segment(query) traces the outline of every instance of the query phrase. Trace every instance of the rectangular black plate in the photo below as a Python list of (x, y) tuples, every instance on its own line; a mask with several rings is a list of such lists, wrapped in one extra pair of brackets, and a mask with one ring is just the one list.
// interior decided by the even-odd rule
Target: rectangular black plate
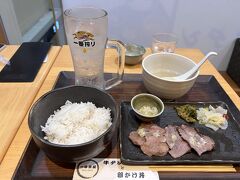
[(34, 81), (35, 77), (37, 74), (52, 44), (44, 42), (28, 42), (22, 44), (15, 53), (10, 60), (10, 65), (5, 65), (1, 72), (0, 73), (0, 82), (30, 82)]
[[(165, 108), (163, 114), (153, 122), (161, 127), (165, 127), (168, 125), (178, 125), (185, 124), (197, 128), (201, 134), (207, 135), (213, 139), (215, 143), (215, 148), (213, 151), (204, 153), (200, 157), (192, 148), (191, 152), (186, 154), (179, 158), (174, 159), (168, 154), (162, 157), (156, 156), (149, 157), (142, 152), (139, 146), (134, 145), (130, 140), (128, 136), (131, 131), (137, 130), (141, 122), (135, 115), (133, 111), (129, 102), (122, 102), (121, 107), (122, 118), (121, 125), (120, 134), (121, 159), (124, 163), (129, 164), (192, 164), (223, 164), (228, 163), (233, 164), (240, 163), (240, 126), (239, 122), (234, 118), (227, 105), (224, 102), (221, 101), (217, 102), (174, 102), (170, 103), (165, 101)], [(225, 130), (220, 129), (217, 131), (215, 131), (202, 125), (198, 123), (188, 123), (179, 117), (174, 107), (177, 106), (183, 105), (188, 104), (195, 105), (197, 108), (202, 107), (207, 107), (211, 104), (213, 107), (220, 106), (228, 110), (228, 114), (229, 118), (228, 123), (228, 128)]]

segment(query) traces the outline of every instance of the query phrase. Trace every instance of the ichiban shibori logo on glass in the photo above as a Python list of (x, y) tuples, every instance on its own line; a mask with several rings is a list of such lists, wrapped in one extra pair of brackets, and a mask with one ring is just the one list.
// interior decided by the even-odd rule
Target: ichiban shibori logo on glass
[(87, 48), (90, 48), (95, 46), (94, 35), (92, 33), (84, 31), (79, 31), (73, 34), (74, 38), (73, 36), (74, 40), (74, 43), (80, 45), (78, 46), (83, 47), (83, 52), (85, 53), (87, 52)]

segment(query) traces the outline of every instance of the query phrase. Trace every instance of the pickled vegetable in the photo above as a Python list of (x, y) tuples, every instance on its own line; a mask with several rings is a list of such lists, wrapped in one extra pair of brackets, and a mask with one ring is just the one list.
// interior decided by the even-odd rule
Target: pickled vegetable
[(196, 107), (188, 104), (184, 105), (175, 107), (176, 110), (179, 116), (186, 121), (192, 123), (197, 121), (197, 114)]

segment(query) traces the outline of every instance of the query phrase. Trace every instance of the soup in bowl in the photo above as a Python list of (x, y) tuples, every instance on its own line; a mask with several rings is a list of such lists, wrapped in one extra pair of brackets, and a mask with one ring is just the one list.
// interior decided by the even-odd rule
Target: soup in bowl
[(168, 99), (176, 99), (181, 97), (187, 93), (192, 87), (195, 82), (198, 75), (200, 74), (198, 70), (191, 78), (184, 80), (180, 81), (170, 77), (178, 76), (186, 72), (192, 68), (197, 64), (190, 59), (184, 56), (178, 54), (172, 53), (162, 53), (158, 53), (152, 54), (144, 58), (142, 62), (143, 74), (143, 81), (146, 88), (149, 92), (161, 98)]

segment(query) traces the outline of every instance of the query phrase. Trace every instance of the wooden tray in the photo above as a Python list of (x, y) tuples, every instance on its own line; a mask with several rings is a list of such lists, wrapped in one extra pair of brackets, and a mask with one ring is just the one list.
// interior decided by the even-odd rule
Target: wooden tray
[[(13, 178), (16, 179), (72, 179), (73, 174), (75, 166), (75, 164), (57, 164), (49, 160), (45, 155), (35, 144), (31, 138), (28, 144), (16, 169)], [(226, 103), (231, 111), (234, 117), (239, 116), (239, 111), (221, 87), (213, 76), (199, 76), (194, 86), (187, 95), (175, 101), (176, 102), (209, 102), (222, 101)], [(108, 91), (115, 99), (119, 105), (123, 101), (129, 101), (136, 94), (143, 92), (147, 92), (141, 80), (141, 75), (125, 75), (123, 83), (115, 87)], [(184, 179), (188, 178), (195, 179), (207, 179), (211, 178), (224, 179), (240, 179), (240, 173), (219, 173), (213, 172), (209, 173), (205, 172), (159, 172), (160, 179)], [(61, 72), (55, 85), (55, 88), (70, 85), (74, 83), (74, 76), (72, 72)], [(108, 152), (104, 152), (97, 157), (109, 157), (113, 158), (120, 157), (119, 148), (118, 144), (116, 143), (117, 139), (117, 135), (113, 140), (113, 141), (109, 148), (107, 148)]]

